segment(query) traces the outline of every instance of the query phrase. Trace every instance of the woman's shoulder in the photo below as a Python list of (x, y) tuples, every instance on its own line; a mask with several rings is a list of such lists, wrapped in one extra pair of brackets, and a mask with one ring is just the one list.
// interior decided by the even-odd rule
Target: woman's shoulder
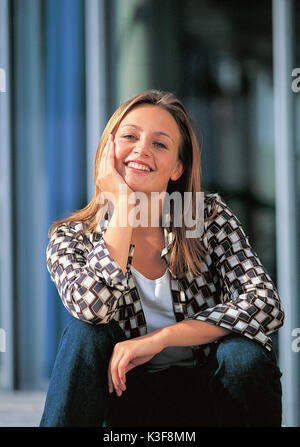
[(54, 228), (49, 236), (50, 240), (55, 240), (63, 238), (65, 242), (73, 240), (83, 241), (87, 239), (89, 240), (93, 237), (93, 233), (87, 230), (88, 226), (88, 222), (81, 221), (75, 220), (77, 221), (62, 221)]
[(225, 215), (227, 213), (230, 215), (234, 215), (234, 212), (230, 207), (227, 202), (227, 198), (224, 198), (223, 194), (219, 192), (204, 192), (204, 213), (208, 214), (204, 217), (208, 217), (213, 214), (217, 215), (221, 213)]
[(76, 233), (86, 229), (87, 225), (85, 222), (81, 221), (62, 221), (64, 222), (60, 222), (54, 229), (53, 233), (69, 232)]
[(204, 204), (204, 218), (206, 219), (211, 217), (215, 214), (216, 214), (217, 210), (222, 202), (224, 203), (222, 198), (219, 192), (212, 192), (204, 191), (204, 200), (203, 198)]
[(204, 200), (206, 204), (209, 204), (215, 201), (221, 197), (219, 192), (217, 192), (203, 191), (204, 196)]
[(205, 205), (204, 207), (205, 231), (211, 235), (222, 235), (220, 234), (228, 235), (230, 234), (232, 238), (236, 237), (241, 238), (246, 236), (243, 226), (239, 218), (235, 212), (228, 204), (226, 199), (224, 199), (223, 194), (217, 192), (213, 193), (206, 193), (204, 201)]
[(56, 246), (69, 250), (69, 252), (81, 250), (83, 252), (88, 252), (102, 239), (103, 233), (99, 227), (99, 225), (93, 230), (88, 229), (89, 226), (87, 222), (81, 221), (66, 221), (60, 222), (49, 237), (48, 250)]

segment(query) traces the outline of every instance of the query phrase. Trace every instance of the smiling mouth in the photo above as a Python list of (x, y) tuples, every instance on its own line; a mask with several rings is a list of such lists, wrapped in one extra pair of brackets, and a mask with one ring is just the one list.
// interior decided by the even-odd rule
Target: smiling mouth
[(148, 173), (153, 172), (153, 169), (152, 169), (140, 164), (132, 162), (128, 162), (130, 163), (124, 163), (127, 168), (134, 172), (143, 173)]

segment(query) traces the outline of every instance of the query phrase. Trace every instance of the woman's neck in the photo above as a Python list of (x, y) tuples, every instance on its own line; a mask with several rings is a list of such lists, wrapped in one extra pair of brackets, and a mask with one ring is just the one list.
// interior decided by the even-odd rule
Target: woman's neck
[(142, 241), (147, 241), (151, 243), (154, 242), (162, 242), (164, 241), (164, 237), (163, 228), (161, 227), (134, 227), (132, 233), (131, 243), (135, 244), (135, 245)]

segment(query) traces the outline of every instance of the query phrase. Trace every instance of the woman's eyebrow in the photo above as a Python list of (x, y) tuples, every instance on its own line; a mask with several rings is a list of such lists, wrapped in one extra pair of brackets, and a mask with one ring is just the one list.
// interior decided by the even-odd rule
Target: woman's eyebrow
[[(155, 133), (153, 134), (165, 136), (169, 138), (173, 143), (174, 141), (171, 137), (171, 136), (166, 133), (162, 131), (157, 131), (152, 133)], [(128, 124), (124, 124), (121, 128), (129, 126), (127, 127), (133, 127), (139, 130), (143, 130), (142, 129), (140, 126), (134, 124), (126, 123)]]

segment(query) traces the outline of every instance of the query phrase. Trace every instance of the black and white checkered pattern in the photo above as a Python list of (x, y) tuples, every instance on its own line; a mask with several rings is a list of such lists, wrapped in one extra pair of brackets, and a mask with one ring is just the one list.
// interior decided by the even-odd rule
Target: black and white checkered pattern
[[(202, 240), (207, 252), (203, 264), (203, 273), (197, 277), (188, 272), (184, 278), (176, 278), (171, 274), (170, 283), (175, 317), (177, 322), (187, 319), (196, 319), (214, 324), (251, 338), (271, 350), (271, 341), (269, 334), (283, 325), (284, 314), (277, 291), (270, 277), (252, 248), (243, 230), (240, 222), (218, 193), (205, 195), (204, 217), (210, 217), (214, 201), (217, 201), (217, 212), (213, 218), (205, 222)], [(141, 300), (130, 268), (134, 252), (134, 244), (130, 245), (125, 276), (118, 264), (111, 256), (103, 238), (108, 222), (97, 226), (97, 232), (77, 236), (76, 232), (84, 228), (82, 222), (61, 223), (52, 235), (46, 250), (47, 267), (64, 305), (73, 316), (89, 323), (105, 324), (113, 318), (119, 322), (127, 337), (132, 338), (148, 333)], [(169, 266), (170, 249), (172, 245), (173, 235), (169, 228), (164, 228), (165, 246), (160, 255)], [(200, 350), (207, 355), (209, 351), (209, 346), (194, 346), (194, 351)]]

